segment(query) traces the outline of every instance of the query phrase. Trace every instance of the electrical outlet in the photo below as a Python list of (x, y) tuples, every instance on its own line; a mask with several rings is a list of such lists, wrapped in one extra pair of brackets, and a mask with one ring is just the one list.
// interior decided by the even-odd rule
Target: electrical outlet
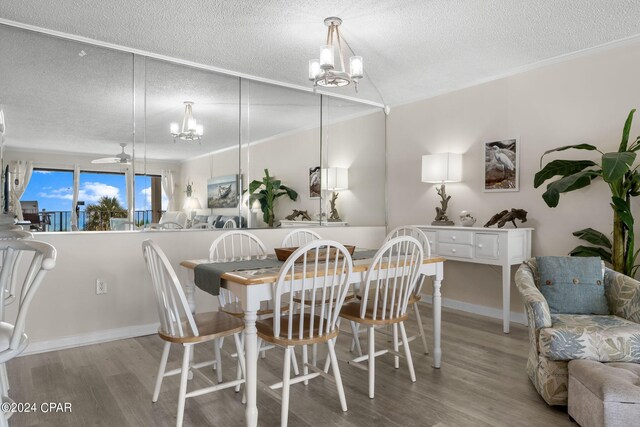
[(106, 294), (107, 292), (107, 284), (105, 281), (98, 279), (96, 281), (96, 293), (97, 295)]

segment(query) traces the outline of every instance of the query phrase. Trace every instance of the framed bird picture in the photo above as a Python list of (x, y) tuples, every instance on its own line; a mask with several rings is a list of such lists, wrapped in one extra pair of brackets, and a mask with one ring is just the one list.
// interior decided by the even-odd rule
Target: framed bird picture
[(500, 192), (519, 191), (519, 142), (517, 138), (488, 142), (484, 143), (484, 192)]

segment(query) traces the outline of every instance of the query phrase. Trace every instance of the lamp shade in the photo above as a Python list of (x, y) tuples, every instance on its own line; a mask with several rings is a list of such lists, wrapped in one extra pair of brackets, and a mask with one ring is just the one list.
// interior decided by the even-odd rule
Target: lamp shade
[(447, 182), (458, 182), (462, 180), (462, 155), (454, 153), (442, 153), (422, 156), (422, 182), (436, 183)]
[(323, 169), (324, 178), (326, 183), (324, 189), (332, 191), (343, 190), (348, 189), (348, 170), (349, 169), (345, 168), (332, 167), (330, 168)]
[(192, 210), (194, 210), (201, 209), (201, 205), (199, 201), (196, 197), (191, 196), (186, 198), (183, 207), (183, 209), (191, 211)]

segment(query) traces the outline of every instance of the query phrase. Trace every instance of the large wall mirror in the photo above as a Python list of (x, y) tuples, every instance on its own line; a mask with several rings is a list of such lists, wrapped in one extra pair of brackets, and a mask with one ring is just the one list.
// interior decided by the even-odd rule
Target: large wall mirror
[[(381, 108), (347, 100), (247, 79), (8, 26), (0, 24), (0, 103), (6, 122), (2, 158), (2, 175), (8, 183), (10, 207), (34, 231), (87, 231), (245, 228), (385, 225), (385, 116)], [(265, 202), (260, 193), (267, 181), (266, 171), (283, 196)]]

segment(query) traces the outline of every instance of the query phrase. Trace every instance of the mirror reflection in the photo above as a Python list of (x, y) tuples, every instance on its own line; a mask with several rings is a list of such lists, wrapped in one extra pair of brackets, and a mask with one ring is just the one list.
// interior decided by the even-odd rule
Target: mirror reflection
[(16, 214), (24, 228), (39, 231), (90, 231), (245, 228), (385, 225), (385, 116), (381, 109), (356, 102), (222, 74), (216, 72), (0, 25), (0, 107), (4, 112), (6, 127), (2, 159), (2, 177), (7, 183), (8, 209)]
[(134, 217), (133, 189), (135, 173), (133, 159), (133, 55), (6, 26), (0, 24), (0, 100), (5, 120), (2, 174), (8, 184), (5, 188), (9, 209), (31, 229), (41, 231), (65, 231), (75, 229), (98, 230), (107, 228), (111, 217)]

